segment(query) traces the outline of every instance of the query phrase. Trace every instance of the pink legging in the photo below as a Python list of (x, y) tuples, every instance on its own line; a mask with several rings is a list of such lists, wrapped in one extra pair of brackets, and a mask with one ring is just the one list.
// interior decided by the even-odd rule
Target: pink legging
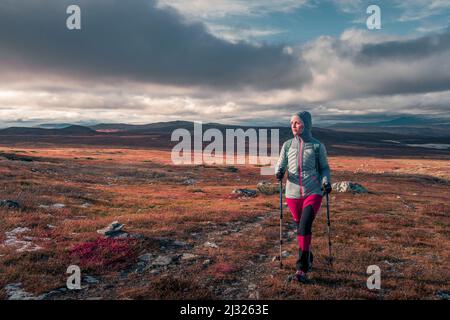
[(316, 215), (320, 208), (322, 200), (322, 195), (310, 195), (305, 198), (295, 199), (286, 198), (286, 201), (292, 215), (293, 219), (297, 225), (297, 236), (299, 248), (302, 251), (309, 251), (311, 243), (312, 235), (312, 224)]

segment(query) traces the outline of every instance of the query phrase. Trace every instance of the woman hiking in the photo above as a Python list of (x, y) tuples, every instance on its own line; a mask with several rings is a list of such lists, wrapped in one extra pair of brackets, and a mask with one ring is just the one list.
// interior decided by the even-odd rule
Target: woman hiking
[(323, 192), (331, 193), (330, 169), (328, 163), (326, 150), (325, 146), (312, 136), (311, 132), (312, 126), (311, 114), (305, 110), (292, 116), (290, 122), (291, 129), (294, 137), (283, 144), (278, 162), (276, 168), (276, 176), (278, 180), (282, 180), (286, 171), (288, 172), (288, 177), (286, 187), (286, 201), (297, 227), (297, 235), (299, 250), (298, 259), (296, 265), (297, 270), (296, 275), (297, 280), (303, 283), (307, 280), (306, 273), (312, 269), (313, 256), (311, 249), (312, 225), (316, 215), (319, 210), (321, 205)]

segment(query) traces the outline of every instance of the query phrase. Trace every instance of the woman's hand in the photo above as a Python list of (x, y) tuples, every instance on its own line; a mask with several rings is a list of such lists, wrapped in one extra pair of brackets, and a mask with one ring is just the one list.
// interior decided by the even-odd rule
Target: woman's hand
[(285, 172), (281, 169), (279, 169), (276, 174), (277, 181), (278, 180), (280, 181), (283, 180), (284, 174)]
[(328, 194), (332, 192), (332, 187), (330, 183), (324, 183), (322, 189), (324, 191)]

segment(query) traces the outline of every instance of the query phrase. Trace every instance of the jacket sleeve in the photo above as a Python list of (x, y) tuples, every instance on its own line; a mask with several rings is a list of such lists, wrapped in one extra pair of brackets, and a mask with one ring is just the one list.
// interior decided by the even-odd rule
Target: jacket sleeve
[(279, 158), (277, 163), (275, 167), (275, 174), (277, 173), (279, 169), (282, 169), (284, 173), (285, 171), (286, 173), (286, 169), (288, 162), (288, 160), (286, 156), (286, 142), (285, 142), (282, 147), (281, 149)]
[(327, 152), (325, 147), (321, 142), (320, 146), (319, 155), (319, 162), (321, 177), (321, 181), (322, 185), (328, 183), (332, 184), (331, 183), (330, 167), (329, 166), (327, 156)]

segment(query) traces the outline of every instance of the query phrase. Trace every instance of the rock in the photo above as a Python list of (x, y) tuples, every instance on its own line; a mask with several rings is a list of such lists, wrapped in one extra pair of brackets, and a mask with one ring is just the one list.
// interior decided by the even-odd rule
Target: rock
[(207, 241), (207, 242), (204, 243), (203, 246), (213, 248), (218, 248), (218, 245), (212, 242)]
[(30, 229), (25, 227), (18, 227), (8, 232), (5, 232), (6, 239), (3, 244), (5, 246), (13, 246), (20, 247), (15, 251), (18, 252), (30, 252), (40, 250), (43, 248), (33, 243), (32, 242), (33, 238), (29, 237), (28, 240), (19, 240), (18, 237), (21, 234), (30, 231)]
[(189, 253), (183, 253), (181, 257), (181, 260), (186, 261), (194, 260), (198, 258), (198, 255), (193, 254)]
[(253, 284), (249, 284), (248, 286), (248, 290), (251, 291), (256, 290), (257, 289), (257, 285)]
[(166, 250), (167, 248), (171, 249), (188, 248), (192, 247), (192, 245), (182, 241), (163, 238), (162, 239), (158, 239), (160, 245), (160, 249), (162, 250)]
[(394, 266), (394, 263), (389, 262), (388, 260), (384, 260), (384, 264), (385, 263), (390, 266)]
[[(148, 269), (150, 265), (145, 262), (141, 261), (142, 262), (138, 262), (137, 265), (136, 269), (133, 271), (136, 273), (141, 273)], [(127, 271), (122, 271), (121, 277), (127, 277), (128, 273)]]
[(234, 194), (240, 195), (244, 197), (250, 198), (251, 197), (255, 197), (257, 195), (257, 191), (256, 190), (244, 189), (235, 189), (231, 192)]
[(169, 256), (161, 256), (163, 255), (159, 256), (152, 262), (151, 263), (152, 266), (164, 266), (168, 265), (174, 261), (173, 257)]
[(443, 300), (450, 300), (450, 291), (446, 291), (440, 290), (436, 292), (437, 297)]
[(147, 262), (147, 263), (151, 261), (153, 259), (153, 255), (151, 253), (147, 253), (145, 254), (144, 254), (138, 257), (139, 260), (143, 262)]
[(92, 276), (87, 275), (83, 277), (83, 281), (89, 284), (98, 284), (100, 281), (94, 277)]
[(10, 300), (41, 300), (45, 297), (44, 296), (36, 297), (29, 293), (25, 291), (21, 288), (22, 284), (20, 283), (13, 283), (5, 286), (4, 289), (7, 295), (7, 299)]
[(134, 235), (130, 235), (128, 232), (122, 231), (118, 231), (114, 233), (107, 236), (109, 238), (122, 239), (131, 238), (135, 238), (135, 236)]
[(196, 180), (191, 178), (184, 180), (183, 183), (185, 185), (192, 185), (196, 183)]
[(18, 227), (10, 231), (5, 233), (7, 237), (13, 235), (15, 235), (29, 231), (30, 231), (30, 229), (26, 227)]
[(259, 299), (259, 292), (257, 290), (257, 285), (253, 284), (249, 284), (248, 286), (249, 296), (248, 298), (251, 299)]
[(42, 204), (37, 207), (47, 209), (49, 208), (52, 209), (61, 209), (65, 207), (66, 207), (66, 205), (61, 203), (54, 203), (56, 204), (48, 205), (44, 205)]
[(122, 238), (126, 238), (129, 236), (127, 232), (122, 231), (124, 224), (121, 224), (117, 221), (115, 221), (106, 227), (102, 229), (97, 230), (97, 233), (101, 234), (107, 237)]
[(0, 207), (4, 207), (10, 209), (19, 209), (20, 207), (19, 203), (15, 201), (11, 200), (0, 200)]
[(182, 241), (174, 240), (171, 245), (177, 247), (187, 247), (190, 245)]
[(333, 183), (332, 186), (333, 191), (339, 192), (344, 193), (342, 192), (361, 193), (368, 193), (368, 190), (366, 189), (361, 185), (360, 184), (349, 181), (340, 181), (342, 182)]
[(91, 204), (87, 202), (83, 203), (81, 206), (83, 208), (87, 208), (91, 206)]
[(202, 264), (204, 267), (208, 266), (211, 262), (211, 260), (209, 259), (205, 259), (202, 263)]
[(235, 173), (239, 171), (238, 170), (236, 167), (232, 166), (228, 166), (223, 170), (226, 172), (231, 172)]
[(259, 182), (257, 185), (257, 189), (261, 194), (268, 195), (273, 195), (279, 193), (279, 184), (273, 184), (269, 182), (266, 182), (262, 181), (264, 182)]

